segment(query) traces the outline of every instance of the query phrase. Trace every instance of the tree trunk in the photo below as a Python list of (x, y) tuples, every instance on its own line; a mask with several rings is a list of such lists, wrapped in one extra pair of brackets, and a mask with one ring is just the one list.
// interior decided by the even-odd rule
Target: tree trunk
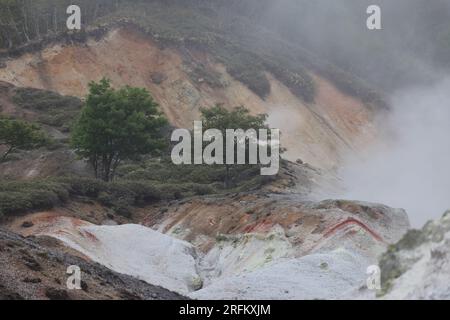
[(40, 28), (40, 24), (39, 26), (40, 21), (39, 20), (39, 16), (36, 16), (35, 19), (35, 31), (37, 39), (41, 39)]
[(24, 21), (23, 24), (23, 31), (27, 41), (28, 43), (30, 40), (28, 29), (28, 18), (26, 9), (24, 4), (22, 7), (22, 12)]
[(93, 157), (91, 160), (91, 161), (94, 171), (95, 178), (97, 179), (99, 178), (98, 165), (98, 161), (97, 157)]
[(55, 6), (53, 13), (53, 17), (54, 31), (55, 35), (58, 31), (58, 27), (57, 12), (57, 8)]
[(7, 6), (8, 13), (10, 18), (10, 24), (13, 28), (16, 35), (19, 39), (20, 42), (20, 33), (16, 23), (14, 20), (14, 19), (13, 15), (9, 6)]
[(224, 166), (226, 167), (225, 184), (224, 182), (225, 188), (225, 189), (229, 189), (230, 187), (230, 180), (229, 182), (230, 178), (229, 176), (230, 174), (230, 166), (228, 165)]
[(112, 156), (104, 155), (102, 159), (103, 178), (104, 181), (106, 182), (110, 182), (111, 180), (111, 172), (112, 160)]
[(117, 168), (120, 164), (121, 160), (118, 155), (117, 157), (113, 162), (111, 172), (110, 180), (113, 181), (114, 181)]
[(10, 153), (12, 152), (14, 148), (12, 147), (10, 147), (3, 155), (0, 162), (4, 162)]

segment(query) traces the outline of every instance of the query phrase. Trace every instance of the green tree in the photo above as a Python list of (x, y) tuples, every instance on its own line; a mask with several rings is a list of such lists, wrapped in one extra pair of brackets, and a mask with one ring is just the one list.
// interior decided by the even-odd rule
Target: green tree
[[(242, 106), (237, 107), (230, 111), (220, 105), (216, 105), (215, 107), (208, 109), (201, 109), (202, 122), (204, 131), (211, 129), (216, 129), (220, 130), (226, 143), (226, 129), (231, 129), (235, 130), (240, 129), (245, 130), (253, 129), (257, 131), (260, 129), (269, 129), (266, 124), (267, 114), (251, 115), (249, 110)], [(230, 188), (230, 169), (231, 165), (226, 164), (226, 153), (225, 142), (223, 154), (224, 156), (224, 164), (226, 171), (224, 184), (226, 188)], [(243, 143), (242, 141), (238, 142), (236, 137), (235, 140), (236, 147), (238, 143)], [(248, 140), (244, 142), (248, 145)]]
[(78, 154), (89, 161), (94, 169), (96, 178), (100, 178), (107, 182), (113, 180), (117, 168), (123, 160), (134, 159), (141, 155), (162, 150), (165, 146), (163, 135), (163, 128), (167, 125), (167, 121), (159, 111), (158, 105), (145, 89), (129, 87), (125, 87), (118, 90), (113, 89), (109, 80), (103, 79), (98, 83), (93, 82), (89, 84), (90, 90), (84, 107), (72, 133), (72, 144)]
[(1, 156), (0, 160), (4, 161), (10, 153), (19, 149), (27, 150), (36, 148), (44, 145), (47, 140), (44, 134), (37, 125), (18, 120), (5, 118), (0, 118), (0, 144), (5, 150)]

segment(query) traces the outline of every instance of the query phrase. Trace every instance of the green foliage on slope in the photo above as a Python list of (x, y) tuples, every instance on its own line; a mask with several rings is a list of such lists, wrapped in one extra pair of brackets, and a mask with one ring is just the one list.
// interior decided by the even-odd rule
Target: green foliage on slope
[(89, 93), (86, 99), (86, 103), (74, 127), (72, 134), (72, 144), (78, 154), (93, 166), (96, 177), (108, 181), (113, 180), (118, 166), (125, 160), (134, 159), (142, 155), (160, 151), (164, 148), (166, 143), (163, 137), (163, 130), (167, 125), (167, 121), (160, 111), (158, 105), (146, 89), (127, 86), (118, 90), (113, 89), (109, 80), (103, 79), (97, 83), (93, 82), (89, 84)]
[(81, 100), (75, 97), (63, 96), (57, 93), (48, 91), (30, 88), (16, 88), (13, 102), (20, 107), (32, 112), (36, 113), (36, 117), (35, 121), (39, 123), (60, 129), (67, 132), (80, 111), (82, 106)]
[(84, 177), (73, 176), (23, 181), (0, 180), (0, 219), (5, 216), (13, 216), (39, 210), (47, 210), (65, 203), (71, 199), (85, 199), (97, 202), (109, 208), (117, 214), (128, 216), (136, 207), (148, 205), (160, 201), (179, 200), (188, 197), (225, 193), (247, 191), (258, 188), (274, 178), (260, 176), (258, 168), (243, 166), (233, 167), (230, 174), (233, 188), (224, 190), (222, 181), (225, 175), (224, 168), (209, 166), (175, 166), (167, 159), (162, 161), (152, 160), (130, 163), (120, 168), (115, 181), (107, 183), (101, 180)]
[(265, 98), (270, 94), (270, 84), (265, 73), (270, 72), (289, 87), (296, 95), (309, 102), (314, 101), (315, 89), (313, 79), (306, 70), (301, 59), (292, 60), (281, 47), (274, 51), (270, 48), (261, 47), (262, 42), (271, 43), (277, 39), (277, 34), (263, 33), (246, 19), (237, 17), (232, 22), (226, 17), (220, 16), (213, 10), (207, 10), (203, 7), (194, 5), (183, 6), (175, 1), (163, 4), (158, 1), (151, 1), (147, 2), (135, 1), (98, 20), (99, 25), (120, 21), (136, 23), (140, 28), (165, 45), (171, 45), (187, 49), (186, 60), (192, 59), (189, 50), (201, 49), (207, 51), (219, 62), (223, 63), (232, 76), (246, 85), (260, 97)]
[(6, 160), (9, 154), (19, 149), (26, 150), (37, 148), (45, 144), (47, 140), (44, 134), (37, 125), (19, 120), (0, 117), (0, 146), (6, 150), (0, 154), (0, 162)]

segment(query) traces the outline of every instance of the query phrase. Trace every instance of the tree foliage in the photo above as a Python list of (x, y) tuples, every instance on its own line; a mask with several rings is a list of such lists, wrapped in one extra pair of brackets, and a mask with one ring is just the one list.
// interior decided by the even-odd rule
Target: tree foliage
[[(203, 128), (204, 131), (211, 129), (216, 129), (221, 131), (223, 137), (226, 137), (226, 130), (230, 129), (235, 130), (241, 129), (245, 131), (252, 129), (256, 130), (257, 133), (259, 129), (269, 129), (266, 124), (267, 114), (251, 115), (249, 110), (242, 106), (237, 107), (230, 111), (220, 105), (217, 105), (209, 109), (201, 109)], [(224, 143), (224, 148), (223, 152), (224, 158), (224, 165), (226, 168), (226, 174), (224, 183), (226, 188), (230, 188), (230, 165), (226, 163), (226, 143)], [(238, 143), (244, 143), (248, 145), (248, 140), (244, 141), (237, 141), (236, 136), (234, 143), (236, 147)]]
[(212, 129), (212, 128), (221, 130), (225, 136), (225, 129), (241, 129), (245, 130), (252, 129), (259, 130), (257, 129), (267, 128), (266, 122), (267, 118), (267, 114), (251, 115), (249, 110), (243, 106), (237, 107), (230, 111), (221, 105), (217, 105), (209, 109), (201, 109), (202, 120), (205, 130)]
[(167, 125), (167, 121), (158, 110), (158, 105), (145, 89), (129, 87), (128, 86), (118, 90), (113, 89), (109, 80), (104, 79), (97, 83), (93, 82), (89, 85), (90, 91), (86, 103), (74, 128), (72, 136), (72, 143), (78, 154), (89, 161), (93, 166), (96, 177), (108, 181), (113, 179), (117, 168), (123, 160), (132, 159), (144, 154), (162, 150), (165, 145), (163, 138), (163, 128)]
[(47, 140), (44, 134), (38, 126), (19, 120), (4, 118), (0, 118), (0, 146), (4, 146), (5, 150), (1, 156), (0, 161), (4, 161), (10, 153), (18, 149), (22, 149), (26, 150), (36, 148), (43, 145)]
[(80, 0), (75, 2), (68, 0), (0, 0), (0, 48), (5, 48), (9, 49), (32, 40), (39, 40), (49, 35), (54, 35), (63, 31), (67, 31), (66, 24), (68, 16), (66, 12), (67, 8), (72, 4), (78, 4), (82, 11), (82, 23), (85, 25), (94, 21), (98, 17), (113, 11), (118, 7), (122, 0)]

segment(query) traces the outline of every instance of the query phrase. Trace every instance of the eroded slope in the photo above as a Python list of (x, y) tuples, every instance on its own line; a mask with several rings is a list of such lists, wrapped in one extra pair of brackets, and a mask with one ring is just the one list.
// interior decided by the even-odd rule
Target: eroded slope
[(22, 87), (32, 87), (50, 90), (63, 94), (82, 97), (86, 94), (88, 83), (106, 77), (110, 78), (116, 86), (130, 85), (148, 88), (158, 102), (174, 126), (191, 128), (193, 119), (198, 119), (199, 109), (221, 103), (228, 107), (244, 105), (254, 113), (267, 113), (272, 126), (282, 129), (283, 134), (283, 144), (288, 150), (285, 156), (294, 161), (300, 158), (313, 165), (329, 169), (335, 167), (345, 155), (351, 152), (360, 152), (367, 144), (376, 140), (376, 129), (373, 123), (373, 113), (364, 103), (339, 91), (332, 83), (311, 71), (317, 90), (314, 102), (306, 102), (293, 93), (289, 88), (268, 72), (266, 76), (270, 83), (270, 94), (263, 99), (228, 73), (226, 68), (208, 53), (196, 49), (165, 46), (133, 27), (115, 27), (100, 40), (92, 38), (84, 44), (76, 43), (72, 45), (52, 45), (40, 52), (27, 53), (18, 58), (7, 60), (5, 68), (0, 69), (0, 79)]
[(309, 202), (300, 200), (297, 195), (273, 195), (253, 193), (237, 195), (232, 197), (201, 197), (173, 203), (166, 207), (160, 205), (141, 209), (144, 225), (96, 226), (79, 219), (58, 214), (40, 213), (30, 215), (25, 218), (31, 226), (25, 228), (18, 222), (10, 226), (13, 230), (27, 236), (49, 236), (55, 238), (89, 258), (111, 269), (195, 298), (206, 299), (326, 299), (350, 296), (364, 284), (367, 267), (377, 262), (377, 257), (389, 244), (398, 241), (409, 226), (405, 211), (379, 205), (359, 202), (337, 201)]

